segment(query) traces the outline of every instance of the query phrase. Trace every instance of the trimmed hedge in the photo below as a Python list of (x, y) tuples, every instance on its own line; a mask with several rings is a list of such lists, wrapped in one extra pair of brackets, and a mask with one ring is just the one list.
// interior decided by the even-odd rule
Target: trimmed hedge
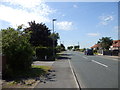
[(36, 50), (36, 55), (38, 60), (52, 60), (53, 58), (53, 48), (49, 47), (37, 47)]

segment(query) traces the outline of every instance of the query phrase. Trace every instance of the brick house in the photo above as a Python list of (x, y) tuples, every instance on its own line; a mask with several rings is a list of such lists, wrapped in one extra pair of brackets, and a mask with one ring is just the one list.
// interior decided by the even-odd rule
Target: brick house
[(100, 44), (96, 44), (92, 46), (91, 49), (96, 50), (97, 50), (101, 49)]
[(109, 50), (119, 50), (120, 48), (120, 40), (113, 40), (113, 44), (110, 46)]

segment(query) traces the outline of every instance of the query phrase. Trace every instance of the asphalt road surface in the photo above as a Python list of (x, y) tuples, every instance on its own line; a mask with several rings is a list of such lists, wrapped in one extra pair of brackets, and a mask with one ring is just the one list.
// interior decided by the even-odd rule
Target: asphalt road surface
[(75, 72), (77, 76), (78, 81), (80, 84), (81, 88), (118, 88), (118, 60), (114, 58), (106, 58), (103, 56), (98, 56), (90, 55), (92, 56), (87, 56), (82, 53), (74, 51), (67, 51), (65, 52), (70, 59), (71, 57), (70, 61), (72, 66), (73, 67)]

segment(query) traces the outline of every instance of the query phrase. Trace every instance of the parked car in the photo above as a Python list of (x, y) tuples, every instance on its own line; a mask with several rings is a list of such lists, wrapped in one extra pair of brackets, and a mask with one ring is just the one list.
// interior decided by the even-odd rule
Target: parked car
[(93, 50), (92, 49), (88, 49), (86, 50), (85, 50), (84, 54), (87, 55), (93, 55)]

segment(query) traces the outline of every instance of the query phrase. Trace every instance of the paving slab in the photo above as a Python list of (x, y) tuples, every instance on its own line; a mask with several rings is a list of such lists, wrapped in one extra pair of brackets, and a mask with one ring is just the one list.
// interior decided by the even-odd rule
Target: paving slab
[(69, 62), (68, 60), (57, 60), (59, 61), (55, 61), (53, 64), (53, 71), (50, 72), (51, 77), (53, 74), (53, 78), (52, 76), (48, 81), (47, 79), (42, 82), (41, 82), (34, 88), (77, 88), (76, 82), (74, 78), (73, 74), (70, 67)]

